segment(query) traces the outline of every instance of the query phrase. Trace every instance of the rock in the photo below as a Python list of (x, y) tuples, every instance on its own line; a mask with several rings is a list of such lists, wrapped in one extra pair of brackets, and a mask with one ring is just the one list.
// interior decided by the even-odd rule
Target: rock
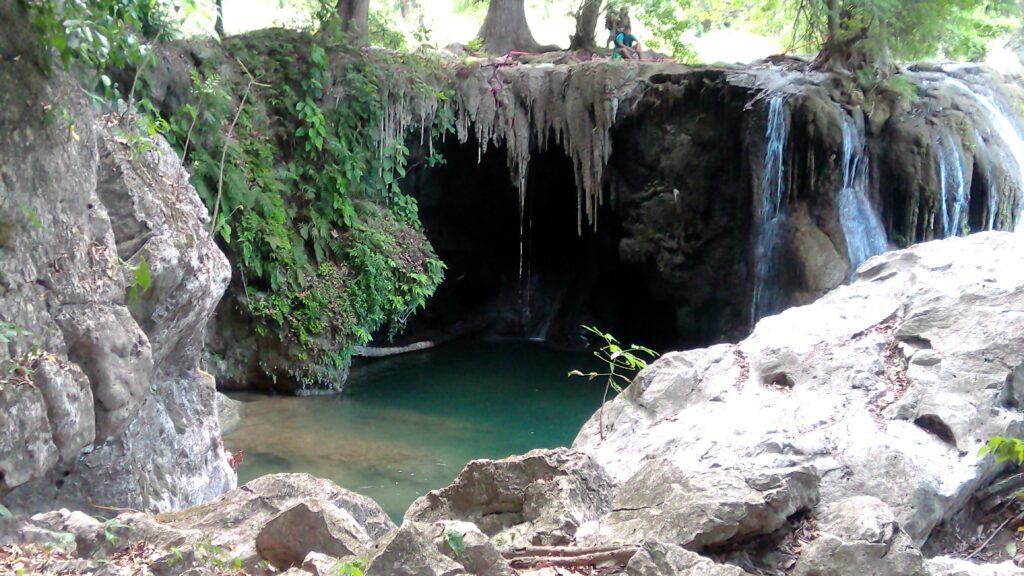
[[(282, 564), (301, 564), (308, 552), (317, 551), (339, 556), (347, 554), (342, 548), (360, 551), (395, 528), (394, 524), (379, 506), (369, 498), (348, 491), (327, 480), (315, 478), (307, 474), (274, 474), (258, 478), (206, 504), (181, 511), (156, 515), (121, 515), (118, 520), (132, 528), (133, 537), (165, 548), (183, 543), (194, 544), (208, 536), (210, 544), (230, 550), (232, 557), (241, 558), (246, 565), (255, 565), (259, 558), (258, 548), (268, 551), (273, 560)], [(302, 526), (303, 532), (288, 534), (287, 529)], [(256, 541), (262, 533), (262, 547)], [(319, 545), (330, 549), (318, 550)]]
[(733, 566), (718, 564), (691, 551), (675, 545), (662, 542), (655, 539), (647, 539), (626, 566), (625, 575), (630, 576), (675, 576), (679, 575), (696, 576), (743, 576), (749, 573)]
[[(478, 576), (514, 576), (515, 573), (490, 539), (473, 524), (467, 522), (447, 521), (435, 525), (435, 532), (439, 533), (434, 542), (439, 552), (462, 565), (468, 573)], [(457, 552), (451, 543), (457, 541), (462, 549)]]
[(456, 520), (474, 523), (485, 534), (492, 536), (516, 526), (515, 531), (529, 542), (540, 545), (557, 545), (572, 542), (579, 525), (600, 518), (610, 505), (611, 485), (608, 474), (587, 455), (561, 448), (552, 450), (534, 450), (522, 456), (515, 456), (502, 460), (476, 460), (469, 463), (450, 486), (431, 492), (415, 501), (406, 513), (406, 521), (431, 522), (442, 520)]
[(438, 534), (431, 534), (431, 527), (416, 522), (406, 521), (399, 529), (382, 540), (377, 546), (377, 551), (371, 559), (365, 572), (366, 576), (455, 576), (467, 573), (463, 566), (439, 552), (434, 540)]
[[(211, 379), (198, 370), (206, 323), (231, 278), (229, 264), (207, 233), (207, 213), (177, 155), (162, 138), (153, 139), (144, 153), (130, 147), (121, 131), (136, 128), (97, 115), (82, 93), (79, 82), (61, 70), (45, 75), (37, 65), (41, 43), (34, 35), (30, 17), (19, 3), (0, 0), (0, 16), (9, 28), (22, 28), (24, 33), (4, 38), (10, 54), (25, 55), (2, 66), (0, 81), (11, 88), (2, 97), (9, 105), (0, 107), (0, 157), (18, 159), (0, 166), (0, 311), (0, 322), (16, 326), (14, 339), (0, 347), (0, 361), (25, 365), (32, 386), (20, 386), (3, 376), (2, 410), (12, 417), (0, 422), (0, 472), (4, 504), (16, 512), (33, 512), (66, 507), (89, 511), (93, 504), (151, 510), (178, 508), (206, 501), (235, 486), (236, 480), (221, 444)], [(129, 298), (142, 257), (146, 259), (152, 285)], [(8, 455), (9, 446), (18, 446), (16, 455)], [(56, 122), (51, 111), (62, 111)]]
[(73, 535), (73, 541), (78, 555), (84, 558), (90, 557), (102, 545), (104, 536), (104, 526), (102, 522), (80, 511), (69, 511), (65, 508), (57, 511), (36, 515), (30, 518), (33, 524), (55, 532)]
[[(619, 485), (626, 482), (652, 460), (667, 460), (679, 469), (769, 470), (812, 467), (820, 474), (820, 509), (853, 496), (872, 496), (885, 502), (914, 543), (921, 546), (935, 526), (961, 509), (977, 488), (989, 482), (1000, 469), (991, 458), (976, 458), (979, 447), (992, 436), (1016, 436), (1024, 425), (1024, 416), (1017, 406), (1017, 374), (1024, 361), (1024, 267), (1020, 266), (1024, 238), (1008, 233), (983, 233), (921, 245), (873, 258), (860, 267), (855, 283), (835, 290), (813, 304), (789, 310), (759, 322), (751, 336), (739, 343), (664, 355), (604, 409), (605, 439), (601, 440), (596, 413), (579, 434), (572, 448), (590, 455)], [(922, 362), (907, 361), (923, 350), (929, 350)]]
[(310, 552), (318, 552), (337, 557), (359, 555), (374, 542), (348, 512), (330, 504), (321, 504), (314, 500), (298, 503), (273, 517), (260, 529), (255, 542), (258, 553), (273, 566), (283, 569), (301, 564)]
[(344, 563), (341, 559), (317, 552), (310, 552), (303, 560), (301, 568), (315, 576), (337, 576), (339, 571), (339, 567)]
[(655, 459), (649, 461), (629, 480), (618, 489), (610, 513), (602, 520), (601, 540), (630, 544), (653, 539), (674, 543), (694, 551), (773, 533), (785, 525), (787, 518), (799, 512), (811, 509), (818, 501), (817, 476), (811, 469), (727, 469), (683, 470), (664, 460)]
[(94, 442), (96, 438), (95, 427), (94, 400), (88, 379), (77, 365), (58, 362), (55, 358), (44, 357), (40, 359), (33, 373), (32, 381), (43, 395), (47, 408), (47, 416), (53, 431), (53, 440), (59, 451), (61, 463), (71, 464), (83, 449)]
[(241, 422), (242, 417), (241, 412), (243, 403), (239, 401), (234, 400), (223, 394), (217, 392), (216, 399), (216, 404), (217, 414), (221, 429), (222, 434), (227, 434), (235, 429)]
[(846, 499), (832, 504), (827, 507), (819, 527), (820, 531), (819, 537), (805, 546), (793, 572), (793, 576), (860, 576), (867, 574), (874, 576), (927, 576), (924, 558), (911, 539), (900, 527), (892, 511), (886, 504), (874, 497), (861, 496)]
[(928, 573), (932, 576), (1024, 576), (1024, 569), (1017, 567), (1010, 560), (999, 564), (977, 564), (964, 560), (946, 557), (930, 558), (926, 563)]
[(47, 417), (45, 401), (40, 391), (29, 384), (17, 385), (8, 383), (0, 385), (0, 413), (5, 414), (0, 426), (0, 488), (7, 488), (17, 486), (40, 476), (57, 462), (59, 455), (53, 440), (53, 432)]

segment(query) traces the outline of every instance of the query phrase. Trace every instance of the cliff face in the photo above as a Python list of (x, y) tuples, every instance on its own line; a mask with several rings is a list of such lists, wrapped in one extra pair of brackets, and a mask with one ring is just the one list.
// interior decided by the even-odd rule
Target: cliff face
[[(493, 319), (498, 331), (567, 340), (583, 322), (596, 322), (627, 337), (674, 347), (742, 338), (758, 318), (810, 301), (848, 280), (863, 261), (890, 248), (983, 230), (1013, 230), (1019, 221), (1024, 180), (1024, 147), (1018, 114), (1021, 92), (1015, 80), (977, 66), (913, 67), (884, 82), (864, 86), (855, 78), (810, 71), (800, 63), (723, 68), (613, 62), (553, 64), (498, 61), (455, 71), (458, 144), (446, 148), (450, 169), (419, 170), (406, 185), (420, 201), (425, 230), (454, 278), (484, 276), (476, 288), (442, 286), (439, 300), (488, 302), (480, 308), (504, 310)], [(505, 243), (500, 254), (471, 254), (486, 243)], [(452, 321), (435, 308), (433, 326)]]
[[(213, 378), (199, 370), (205, 325), (230, 280), (229, 262), (206, 234), (207, 215), (176, 155), (165, 142), (136, 137), (126, 120), (96, 116), (77, 83), (60, 71), (44, 76), (38, 64), (38, 41), (28, 32), (6, 29), (0, 61), (0, 79), (7, 88), (0, 98), (0, 310), (0, 366), (0, 498), (12, 510), (34, 510), (70, 506), (86, 509), (93, 505), (165, 510), (203, 502), (234, 486), (236, 480), (220, 442)], [(26, 21), (14, 2), (1, 2), (0, 13), (4, 22)]]

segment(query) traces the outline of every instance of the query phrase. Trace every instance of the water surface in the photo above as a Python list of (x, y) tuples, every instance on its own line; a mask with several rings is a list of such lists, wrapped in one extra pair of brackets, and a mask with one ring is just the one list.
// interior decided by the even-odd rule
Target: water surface
[(330, 397), (304, 397), (234, 396), (244, 401), (241, 425), (224, 439), (229, 450), (246, 452), (238, 472), (240, 484), (267, 473), (308, 472), (375, 499), (398, 522), (411, 501), (428, 491), (449, 484), (467, 462), (477, 458), (499, 458), (533, 449), (568, 446), (588, 417), (599, 407), (603, 384), (566, 376), (569, 369), (595, 369), (596, 360), (586, 353), (555, 350), (532, 342), (458, 342), (433, 350), (358, 364), (342, 395)]

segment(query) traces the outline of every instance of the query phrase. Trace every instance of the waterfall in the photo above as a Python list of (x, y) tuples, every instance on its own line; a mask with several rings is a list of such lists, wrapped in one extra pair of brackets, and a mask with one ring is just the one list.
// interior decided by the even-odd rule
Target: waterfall
[(785, 220), (784, 199), (786, 190), (784, 161), (787, 136), (784, 102), (784, 95), (775, 95), (770, 99), (765, 137), (766, 145), (763, 166), (763, 174), (760, 188), (761, 202), (755, 240), (755, 271), (750, 323), (756, 323), (760, 318), (778, 311), (780, 304), (779, 284), (780, 260), (780, 242)]
[[(1021, 197), (1018, 206), (1024, 205), (1024, 139), (1015, 123), (991, 95), (981, 93), (957, 79), (949, 78), (948, 82), (964, 91), (974, 99), (987, 113), (995, 133), (1005, 146), (1014, 160), (1019, 190)], [(1015, 231), (1022, 231), (1021, 211), (1019, 209), (1015, 222)]]
[(958, 236), (962, 227), (962, 219), (968, 209), (968, 201), (962, 157), (960, 151), (952, 137), (948, 132), (942, 131), (935, 140), (941, 197), (941, 213), (944, 237)]
[(843, 142), (842, 187), (839, 194), (839, 210), (840, 222), (845, 235), (852, 276), (859, 265), (871, 257), (886, 251), (888, 246), (885, 230), (870, 203), (867, 192), (868, 170), (868, 160), (863, 125), (858, 123), (841, 111), (843, 118), (842, 130)]

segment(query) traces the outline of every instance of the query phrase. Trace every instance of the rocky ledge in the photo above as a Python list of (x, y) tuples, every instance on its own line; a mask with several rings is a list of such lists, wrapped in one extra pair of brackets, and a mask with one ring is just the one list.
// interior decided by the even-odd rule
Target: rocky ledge
[(197, 574), (229, 572), (401, 576), (551, 574), (864, 576), (1024, 576), (1011, 560), (978, 565), (967, 558), (1000, 560), (988, 550), (1017, 513), (1015, 475), (977, 450), (991, 437), (1020, 435), (1024, 345), (1024, 237), (1006, 233), (984, 233), (965, 238), (934, 242), (873, 258), (860, 267), (856, 281), (811, 304), (761, 321), (750, 337), (738, 344), (668, 354), (641, 373), (628, 389), (585, 424), (572, 449), (539, 450), (500, 461), (472, 461), (450, 485), (415, 501), (399, 528), (370, 500), (308, 475), (276, 475), (258, 479), (205, 505), (162, 515), (127, 513), (105, 522), (65, 510), (0, 522), (0, 568), (18, 562), (42, 573), (124, 567), (125, 573)]

